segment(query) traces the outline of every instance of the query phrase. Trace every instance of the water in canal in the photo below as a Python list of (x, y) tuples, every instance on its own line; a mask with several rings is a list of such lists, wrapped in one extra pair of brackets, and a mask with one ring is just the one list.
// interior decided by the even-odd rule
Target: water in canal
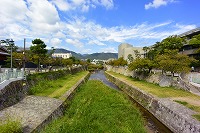
[[(148, 133), (172, 133), (168, 128), (159, 121), (149, 112), (140, 105), (134, 100), (130, 97), (130, 99), (138, 108), (141, 112), (146, 122), (146, 126), (147, 130)], [(102, 81), (105, 85), (109, 86), (109, 87), (119, 91), (121, 91), (118, 87), (107, 79), (105, 75), (103, 70), (98, 70), (100, 71), (95, 71), (91, 73), (89, 80), (95, 79), (93, 80), (98, 80)]]

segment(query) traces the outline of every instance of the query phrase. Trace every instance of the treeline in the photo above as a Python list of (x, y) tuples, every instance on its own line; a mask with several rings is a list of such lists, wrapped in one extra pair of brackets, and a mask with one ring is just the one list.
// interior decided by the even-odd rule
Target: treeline
[[(31, 62), (37, 65), (38, 67), (38, 71), (41, 66), (48, 68), (50, 68), (54, 66), (57, 67), (62, 67), (76, 65), (86, 65), (89, 63), (85, 61), (82, 61), (74, 57), (71, 57), (67, 59), (65, 59), (58, 57), (52, 57), (52, 53), (53, 54), (55, 50), (52, 46), (52, 48), (51, 52), (48, 53), (48, 51), (46, 48), (47, 45), (40, 39), (35, 39), (33, 40), (32, 41), (32, 45), (30, 46), (30, 50), (26, 50), (25, 53), (22, 51), (18, 51), (18, 47), (14, 45), (12, 47), (13, 47), (12, 58), (13, 67), (18, 68), (22, 68), (23, 66), (24, 61), (27, 62)], [(6, 63), (5, 67), (10, 67), (11, 59), (11, 57), (8, 57), (6, 61)], [(8, 45), (6, 46), (8, 50), (12, 48)]]
[[(170, 36), (162, 40), (161, 42), (156, 42), (153, 46), (147, 47), (143, 47), (144, 53), (144, 55), (142, 55), (136, 51), (133, 52), (137, 55), (135, 59), (133, 59), (132, 55), (128, 55), (128, 59), (127, 61), (123, 59), (123, 57), (119, 58), (119, 59), (108, 62), (109, 65), (118, 66), (128, 66), (129, 69), (132, 70), (149, 72), (153, 69), (159, 69), (163, 71), (164, 72), (179, 73), (184, 72), (188, 72), (190, 71), (192, 66), (199, 67), (200, 67), (200, 57), (197, 56), (196, 58), (190, 57), (186, 55), (181, 54), (182, 49), (184, 44), (188, 43), (193, 47), (198, 49), (195, 52), (195, 54), (200, 54), (200, 34), (195, 36), (188, 42), (185, 41), (187, 40), (176, 35), (172, 36)], [(144, 57), (142, 59), (141, 55), (142, 56)]]

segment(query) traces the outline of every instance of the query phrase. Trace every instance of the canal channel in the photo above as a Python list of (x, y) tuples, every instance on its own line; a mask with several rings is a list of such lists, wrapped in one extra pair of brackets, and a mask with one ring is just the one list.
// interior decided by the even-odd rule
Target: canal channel
[[(129, 98), (133, 103), (140, 111), (141, 112), (143, 117), (145, 121), (145, 127), (147, 128), (147, 132), (150, 133), (171, 133), (173, 132), (169, 130), (171, 129), (169, 129), (156, 118), (147, 110), (144, 108), (133, 99), (134, 98), (129, 97)], [(105, 75), (103, 70), (98, 70), (93, 72), (92, 72), (90, 76), (89, 80), (99, 80), (103, 82), (103, 83), (111, 88), (116, 90), (122, 93), (123, 93), (118, 87), (107, 79)]]

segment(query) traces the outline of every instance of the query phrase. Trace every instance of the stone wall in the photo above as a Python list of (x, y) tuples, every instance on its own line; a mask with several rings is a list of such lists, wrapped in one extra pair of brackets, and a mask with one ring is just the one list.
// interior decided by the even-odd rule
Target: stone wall
[(128, 70), (128, 67), (121, 67), (123, 66), (116, 67), (108, 65), (106, 67), (108, 71), (112, 71), (118, 73), (119, 73), (126, 76), (130, 76), (134, 78), (137, 78), (141, 80), (144, 80), (151, 83), (159, 84), (159, 86), (164, 87), (174, 86), (174, 87), (188, 91), (190, 91), (191, 87), (192, 88), (194, 87), (190, 85), (186, 82), (177, 77), (177, 80), (173, 80), (173, 77), (171, 76), (164, 75), (160, 72), (162, 71), (156, 70), (152, 71), (150, 74), (140, 73), (133, 71)]
[(63, 70), (52, 72), (51, 72), (36, 74), (40, 76), (37, 76), (37, 77), (33, 74), (32, 74), (28, 76), (26, 81), (22, 80), (14, 81), (10, 83), (2, 89), (0, 91), (0, 110), (1, 110), (7, 107), (11, 106), (15, 104), (24, 98), (28, 93), (28, 89), (32, 86), (36, 84), (37, 84), (37, 82), (45, 79), (52, 80), (54, 80), (68, 74), (74, 74), (81, 71), (86, 70), (84, 67), (75, 67), (75, 68), (64, 70)]
[(24, 98), (27, 94), (27, 86), (24, 82), (23, 80), (17, 80), (19, 81), (14, 81), (9, 84), (4, 88), (0, 90), (0, 110), (1, 110), (14, 104), (15, 104)]
[(131, 97), (142, 106), (146, 109), (152, 114), (160, 121), (165, 125), (172, 131), (176, 133), (191, 133), (189, 132), (195, 133), (199, 133), (200, 131), (200, 122), (192, 118), (191, 115), (197, 113), (179, 104), (174, 102), (167, 99), (162, 99), (154, 97), (151, 95), (145, 92), (134, 86), (129, 84), (124, 81), (122, 81), (113, 76), (106, 73), (107, 78), (112, 82), (116, 84), (117, 86)]

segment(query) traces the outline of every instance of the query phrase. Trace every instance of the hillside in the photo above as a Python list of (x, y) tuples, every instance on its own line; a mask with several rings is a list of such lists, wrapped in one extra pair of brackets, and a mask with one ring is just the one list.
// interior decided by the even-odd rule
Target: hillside
[(97, 59), (106, 60), (112, 58), (118, 58), (118, 54), (116, 53), (99, 53), (87, 54), (83, 54), (82, 56), (82, 54), (71, 51), (65, 49), (59, 48), (58, 47), (55, 51), (55, 53), (71, 53), (73, 57), (74, 56), (75, 58), (82, 59)]

